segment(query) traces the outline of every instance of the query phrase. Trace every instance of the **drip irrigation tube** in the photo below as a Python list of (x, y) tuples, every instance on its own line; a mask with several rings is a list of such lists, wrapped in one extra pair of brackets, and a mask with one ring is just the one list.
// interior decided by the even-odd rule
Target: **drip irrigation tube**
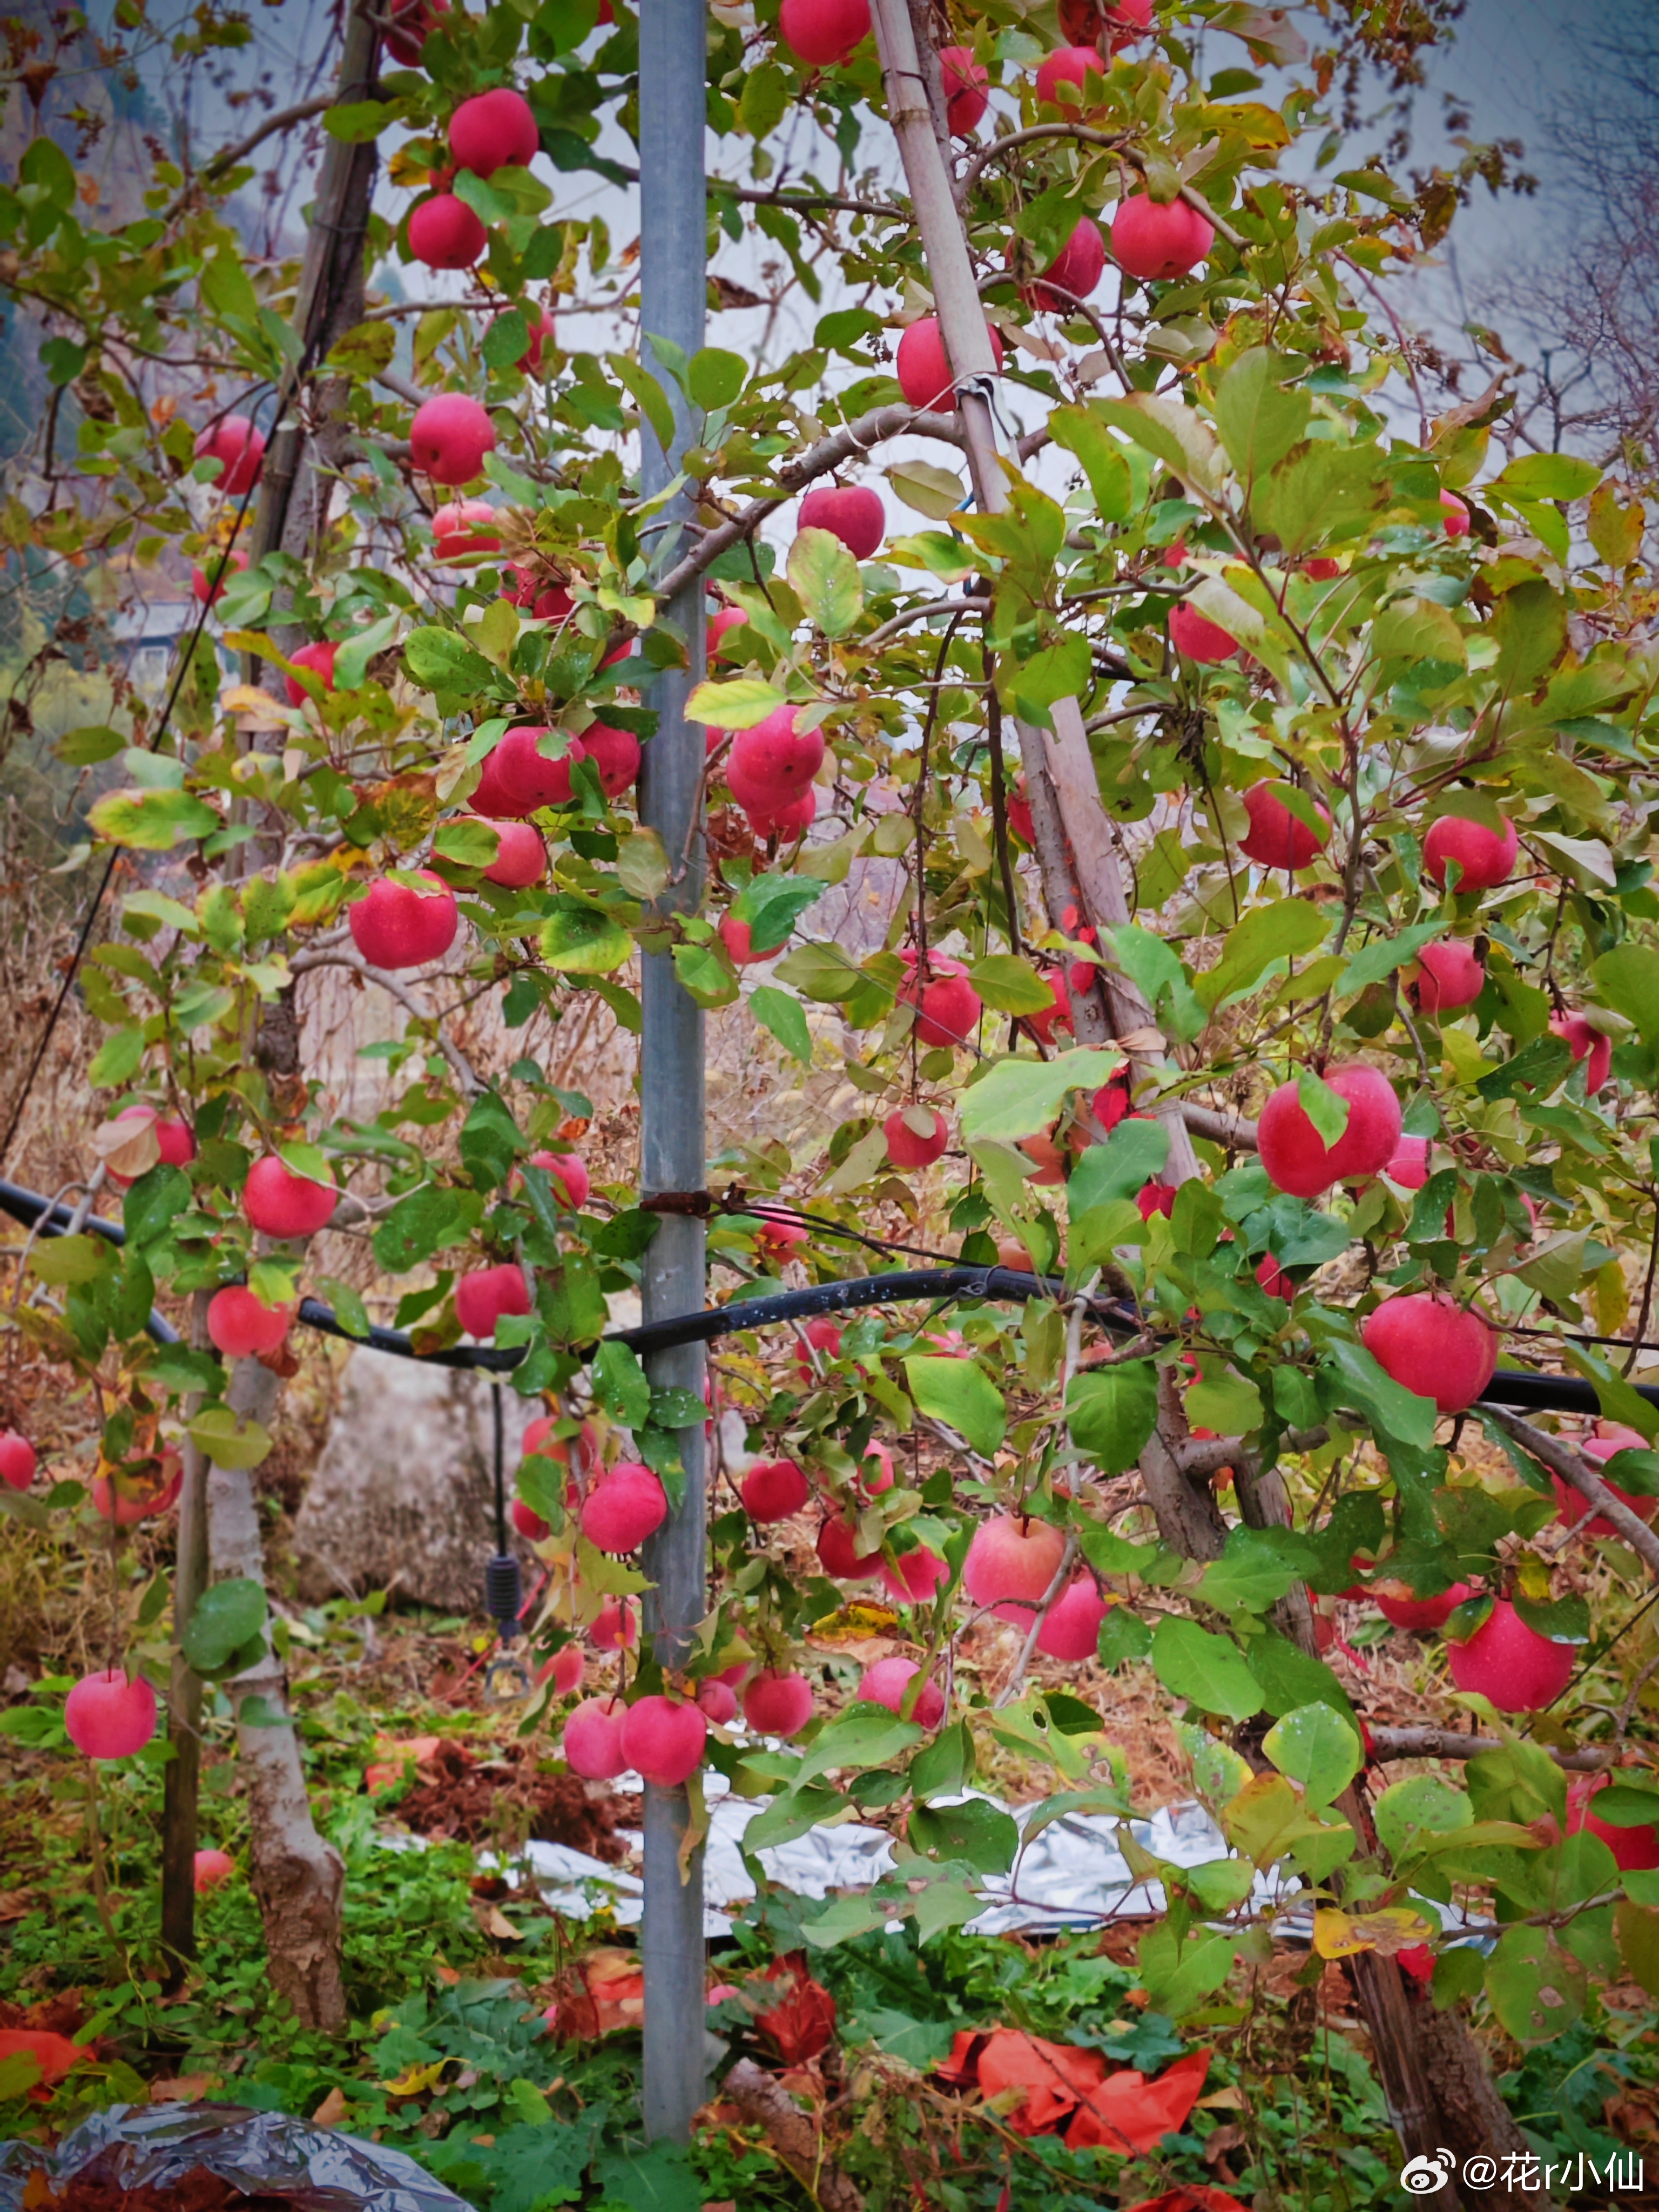
[[(959, 1265), (896, 1271), (757, 1297), (605, 1334), (599, 1341), (619, 1343), (642, 1355), (677, 1346), (879, 1304), (959, 1297), (1016, 1302), (1038, 1296), (1064, 1296), (1061, 1281), (1001, 1267)], [(523, 1349), (476, 1345), (421, 1353), (403, 1332), (371, 1324), (366, 1335), (352, 1333), (324, 1302), (303, 1297), (295, 1316), (301, 1325), (355, 1345), (430, 1365), (504, 1375), (525, 1358)], [(1499, 1369), (1480, 1401), (1513, 1408), (1599, 1415), (1601, 1408), (1593, 1384), (1581, 1378)], [(0, 1179), (0, 1212), (48, 1236), (64, 1234), (72, 1218), (72, 1208)], [(1107, 1328), (1127, 1333), (1139, 1326), (1132, 1316), (1106, 1301), (1091, 1301), (1095, 1317)], [(90, 1215), (81, 1228), (118, 1246), (125, 1242), (122, 1225)], [(153, 1338), (165, 1344), (179, 1342), (178, 1333), (159, 1311), (152, 1311), (147, 1327)], [(1659, 1407), (1659, 1387), (1631, 1385), (1644, 1401)]]

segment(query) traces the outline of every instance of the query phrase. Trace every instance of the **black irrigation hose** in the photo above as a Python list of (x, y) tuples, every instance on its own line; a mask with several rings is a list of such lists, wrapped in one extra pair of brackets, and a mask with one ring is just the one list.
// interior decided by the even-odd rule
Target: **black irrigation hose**
[[(620, 1343), (641, 1354), (821, 1316), (910, 1299), (941, 1300), (956, 1296), (1013, 1302), (1037, 1296), (1064, 1296), (1060, 1280), (994, 1266), (956, 1265), (851, 1279), (754, 1298), (608, 1334), (599, 1341)], [(501, 1374), (511, 1371), (526, 1357), (523, 1349), (479, 1346), (418, 1353), (406, 1334), (371, 1324), (367, 1335), (353, 1334), (320, 1300), (303, 1297), (296, 1316), (302, 1325), (358, 1346), (431, 1365)], [(1579, 1378), (1499, 1369), (1478, 1404), (1595, 1415), (1601, 1410), (1593, 1383)], [(63, 1235), (73, 1217), (71, 1208), (0, 1178), (0, 1211), (31, 1227), (45, 1219), (43, 1234)], [(1091, 1301), (1096, 1317), (1109, 1328), (1129, 1331), (1137, 1325), (1122, 1310), (1104, 1302)], [(82, 1228), (119, 1246), (126, 1240), (123, 1226), (92, 1215)], [(159, 1312), (151, 1312), (148, 1332), (160, 1342), (178, 1342), (178, 1334)], [(1650, 1403), (1659, 1407), (1659, 1387), (1628, 1385)]]

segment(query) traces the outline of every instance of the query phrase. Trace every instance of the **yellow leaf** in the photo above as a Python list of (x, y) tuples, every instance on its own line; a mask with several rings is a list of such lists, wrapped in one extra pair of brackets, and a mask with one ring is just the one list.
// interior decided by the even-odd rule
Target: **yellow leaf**
[(1388, 1957), (1404, 1948), (1431, 1940), (1437, 1931), (1433, 1924), (1408, 1907), (1394, 1907), (1352, 1917), (1336, 1909), (1316, 1910), (1313, 1948), (1324, 1959), (1335, 1960), (1370, 1950)]
[(270, 693), (260, 686), (238, 684), (227, 688), (221, 695), (220, 704), (222, 712), (230, 714), (249, 714), (269, 716), (279, 721), (285, 720), (288, 709)]
[(441, 2059), (424, 2066), (411, 2065), (393, 2080), (376, 2084), (386, 2095), (396, 2098), (411, 2098), (426, 2093), (437, 2086), (448, 2060)]

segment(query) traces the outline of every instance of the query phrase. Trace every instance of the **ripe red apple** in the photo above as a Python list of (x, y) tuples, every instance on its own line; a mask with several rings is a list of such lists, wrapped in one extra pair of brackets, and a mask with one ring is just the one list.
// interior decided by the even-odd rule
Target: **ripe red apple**
[(489, 412), (478, 401), (463, 393), (446, 392), (422, 404), (410, 425), (412, 464), (439, 483), (454, 487), (468, 483), (480, 474), (485, 455), (495, 447), (497, 435)]
[[(911, 1107), (897, 1109), (884, 1119), (883, 1125), (890, 1161), (896, 1168), (920, 1170), (937, 1162), (949, 1148), (950, 1126), (945, 1115), (936, 1109)], [(908, 1117), (918, 1114), (931, 1117), (932, 1133), (921, 1133), (911, 1126)]]
[(550, 1680), (555, 1694), (561, 1698), (570, 1696), (581, 1686), (586, 1670), (586, 1659), (580, 1645), (572, 1641), (564, 1644), (538, 1672), (536, 1679), (538, 1686)]
[(810, 1241), (810, 1231), (805, 1225), (768, 1216), (763, 1218), (754, 1237), (757, 1249), (763, 1256), (781, 1264), (787, 1261)]
[[(855, 1701), (873, 1702), (899, 1714), (909, 1684), (920, 1670), (918, 1662), (901, 1656), (891, 1656), (878, 1662), (865, 1671), (854, 1695)], [(918, 1693), (911, 1717), (922, 1729), (932, 1730), (941, 1723), (945, 1711), (945, 1694), (938, 1684), (929, 1680)]]
[(862, 1555), (858, 1553), (855, 1525), (843, 1517), (831, 1517), (822, 1524), (816, 1544), (818, 1559), (826, 1574), (834, 1580), (859, 1581), (868, 1579), (877, 1574), (883, 1564), (880, 1552)]
[(1519, 854), (1519, 840), (1514, 823), (1506, 822), (1501, 835), (1473, 820), (1454, 815), (1442, 815), (1429, 828), (1424, 839), (1423, 862), (1426, 872), (1437, 885), (1446, 885), (1449, 863), (1455, 863), (1462, 871), (1457, 886), (1459, 891), (1485, 891), (1504, 884), (1512, 873)]
[(1091, 1576), (1083, 1572), (1074, 1577), (1052, 1607), (1039, 1632), (1036, 1648), (1046, 1655), (1063, 1662), (1078, 1663), (1097, 1656), (1099, 1629), (1108, 1607)]
[(722, 916), (717, 927), (720, 940), (733, 964), (740, 967), (775, 958), (783, 947), (775, 946), (759, 952), (753, 948), (751, 925), (729, 914)]
[(1109, 47), (1114, 52), (1146, 33), (1152, 21), (1153, 0), (1060, 0), (1059, 18), (1062, 35), (1078, 43), (1093, 40), (1103, 51)]
[(21, 1492), (30, 1488), (38, 1464), (38, 1456), (33, 1444), (12, 1430), (0, 1431), (0, 1478), (9, 1488)]
[(1020, 1141), (1019, 1148), (1033, 1164), (1036, 1172), (1027, 1174), (1026, 1180), (1038, 1187), (1057, 1187), (1064, 1182), (1066, 1158), (1048, 1133), (1039, 1133)]
[(434, 17), (449, 12), (450, 0), (391, 0), (385, 42), (388, 55), (406, 67), (414, 67), (419, 64), (426, 36), (434, 27)]
[[(1098, 103), (1103, 88), (1105, 70), (1099, 50), (1091, 46), (1075, 45), (1060, 47), (1047, 54), (1038, 66), (1035, 82), (1037, 103), (1061, 109), (1081, 109)], [(1060, 91), (1060, 86), (1076, 87), (1079, 96), (1076, 101), (1062, 100)], [(1095, 80), (1093, 100), (1089, 98), (1087, 81), (1091, 75)]]
[(92, 1486), (92, 1504), (100, 1518), (126, 1528), (169, 1510), (177, 1503), (182, 1486), (183, 1462), (178, 1450), (164, 1448), (152, 1468), (145, 1474), (122, 1477), (129, 1487), (118, 1491), (107, 1475), (97, 1475)]
[(1226, 631), (1183, 599), (1171, 608), (1167, 620), (1170, 639), (1178, 652), (1200, 665), (1221, 665), (1238, 656), (1241, 645)]
[(669, 1512), (667, 1498), (659, 1478), (642, 1463), (623, 1462), (599, 1478), (580, 1509), (582, 1534), (599, 1550), (617, 1555), (632, 1552), (659, 1527)]
[[(726, 647), (724, 641), (729, 633), (747, 624), (748, 617), (745, 610), (737, 606), (723, 606), (709, 617), (706, 629), (706, 656), (710, 661), (719, 659), (732, 659), (740, 658), (744, 641), (737, 641), (732, 648)], [(708, 734), (712, 741), (718, 742), (721, 733), (711, 731)]]
[(804, 1472), (792, 1461), (782, 1459), (756, 1464), (744, 1477), (738, 1489), (745, 1509), (752, 1520), (762, 1524), (787, 1518), (805, 1507), (811, 1492)]
[(497, 520), (494, 508), (485, 501), (471, 500), (447, 504), (438, 508), (431, 519), (434, 558), (441, 562), (456, 562), (500, 551), (501, 539), (493, 533)]
[(798, 516), (798, 529), (819, 528), (837, 538), (857, 561), (871, 558), (881, 546), (885, 532), (885, 511), (880, 495), (869, 486), (831, 486), (816, 488), (802, 499)]
[[(483, 256), (489, 245), (486, 228), (474, 210), (453, 193), (435, 191), (412, 209), (408, 220), (408, 242), (414, 258), (431, 269), (450, 270), (472, 268)], [(437, 481), (459, 483), (478, 473), (476, 467), (459, 475), (437, 477)]]
[(1036, 1272), (1033, 1258), (1028, 1249), (1018, 1238), (1006, 1237), (997, 1241), (997, 1264), (1001, 1268), (1020, 1273), (1033, 1274)]
[(1457, 1607), (1479, 1593), (1474, 1585), (1459, 1581), (1443, 1594), (1425, 1599), (1392, 1592), (1407, 1589), (1407, 1585), (1377, 1583), (1369, 1592), (1381, 1613), (1395, 1626), (1417, 1632), (1441, 1629)]
[(1331, 815), (1321, 803), (1314, 802), (1323, 825), (1322, 833), (1309, 826), (1289, 809), (1270, 785), (1257, 784), (1244, 793), (1244, 804), (1250, 826), (1239, 848), (1247, 857), (1264, 866), (1296, 872), (1311, 866), (1329, 842)]
[(947, 125), (951, 135), (961, 138), (971, 133), (985, 114), (988, 103), (988, 73), (984, 64), (976, 60), (969, 48), (951, 45), (939, 50), (943, 89), (945, 96)]
[(1585, 1087), (1587, 1098), (1597, 1096), (1607, 1080), (1611, 1071), (1612, 1043), (1610, 1036), (1594, 1028), (1581, 1013), (1553, 1017), (1548, 1026), (1553, 1033), (1568, 1043), (1574, 1062), (1586, 1062)]
[[(1568, 1781), (1566, 1830), (1569, 1834), (1586, 1830), (1606, 1843), (1620, 1870), (1647, 1870), (1659, 1868), (1659, 1825), (1620, 1826), (1598, 1819), (1590, 1807), (1594, 1796), (1619, 1778), (1605, 1773), (1598, 1775), (1575, 1775)], [(1656, 1814), (1659, 1815), (1659, 1802), (1656, 1803)]]
[(841, 1356), (842, 1334), (839, 1326), (826, 1316), (817, 1316), (802, 1324), (794, 1354), (794, 1364), (802, 1385), (808, 1388), (816, 1382), (818, 1369), (810, 1353), (817, 1352), (824, 1363), (832, 1363)]
[(223, 595), (232, 578), (247, 567), (249, 556), (245, 552), (233, 550), (228, 553), (215, 551), (204, 556), (208, 567), (193, 566), (191, 574), (192, 596), (204, 605), (216, 605)]
[(726, 763), (726, 781), (739, 805), (764, 812), (798, 799), (812, 781), (824, 758), (824, 739), (818, 729), (796, 730), (800, 709), (786, 705), (735, 738)]
[(1343, 573), (1342, 562), (1340, 559), (1329, 556), (1317, 556), (1304, 561), (1302, 565), (1304, 572), (1310, 580), (1316, 581), (1333, 580)]
[[(633, 787), (638, 777), (641, 756), (639, 740), (631, 732), (595, 721), (573, 740), (565, 762), (552, 764), (562, 770), (568, 786), (572, 766), (581, 760), (590, 760), (593, 763), (602, 789), (607, 797), (615, 799)], [(563, 796), (568, 799), (571, 794), (568, 788)]]
[(815, 821), (817, 811), (816, 787), (809, 786), (798, 799), (771, 807), (745, 807), (746, 817), (755, 836), (782, 841), (801, 837)]
[(156, 1694), (147, 1680), (112, 1668), (84, 1677), (69, 1692), (64, 1708), (64, 1726), (72, 1742), (87, 1758), (102, 1760), (133, 1755), (150, 1741), (155, 1731), (157, 1711)]
[(591, 1182), (586, 1163), (579, 1153), (542, 1151), (529, 1155), (530, 1164), (544, 1169), (551, 1179), (555, 1199), (574, 1212), (586, 1204), (591, 1192)]
[(427, 893), (383, 878), (371, 884), (366, 896), (348, 908), (347, 919), (356, 946), (370, 965), (390, 971), (421, 966), (442, 957), (453, 943), (460, 922), (454, 893), (434, 873), (422, 869), (417, 872), (434, 888)]
[(683, 1784), (701, 1763), (707, 1741), (707, 1720), (696, 1705), (657, 1695), (641, 1698), (627, 1710), (621, 1726), (622, 1747), (628, 1761), (649, 1784), (660, 1788), (675, 1788)]
[(963, 1585), (975, 1606), (988, 1607), (1000, 1618), (1029, 1629), (1036, 1608), (1054, 1578), (1066, 1543), (1061, 1530), (1045, 1522), (999, 1516), (981, 1524), (970, 1544), (963, 1570)]
[(1064, 975), (1057, 971), (1050, 971), (1040, 978), (1050, 991), (1051, 1003), (1048, 1008), (1020, 1017), (1024, 1024), (1047, 1046), (1054, 1045), (1055, 1028), (1071, 1030), (1073, 1026), (1072, 1007)]
[(521, 818), (569, 796), (569, 772), (567, 761), (554, 762), (538, 751), (538, 741), (550, 732), (542, 726), (520, 726), (507, 731), (484, 758), (472, 803), (479, 815), (492, 820)]
[(620, 1698), (590, 1698), (575, 1707), (564, 1721), (562, 1747), (567, 1765), (578, 1775), (594, 1780), (609, 1780), (626, 1771), (630, 1763), (622, 1743), (622, 1724), (628, 1710)]
[(515, 1498), (511, 1503), (510, 1515), (514, 1528), (531, 1543), (538, 1543), (545, 1540), (551, 1533), (550, 1525), (523, 1499)]
[(1565, 1687), (1577, 1664), (1577, 1646), (1547, 1640), (1527, 1626), (1509, 1601), (1498, 1599), (1487, 1620), (1470, 1639), (1448, 1643), (1449, 1669), (1456, 1689), (1484, 1694), (1499, 1711), (1540, 1711), (1552, 1704)]
[(867, 1498), (881, 1495), (892, 1486), (896, 1475), (892, 1452), (880, 1439), (872, 1439), (866, 1448), (860, 1466), (858, 1479), (860, 1489)]
[(778, 18), (780, 37), (798, 59), (815, 67), (836, 66), (846, 62), (871, 30), (868, 0), (783, 0)]
[(1187, 275), (1206, 261), (1216, 235), (1210, 222), (1179, 198), (1163, 205), (1142, 191), (1121, 201), (1111, 224), (1111, 253), (1126, 273), (1144, 282), (1169, 280)]
[(962, 962), (934, 956), (930, 957), (927, 981), (923, 981), (913, 951), (908, 957), (912, 973), (897, 994), (898, 1003), (917, 1008), (913, 1036), (921, 1046), (960, 1048), (970, 1044), (982, 1013), (982, 1003)]
[(454, 165), (487, 180), (501, 167), (527, 167), (539, 149), (539, 131), (533, 111), (523, 95), (511, 88), (496, 88), (465, 100), (455, 111), (449, 125), (448, 143)]
[(603, 1651), (635, 1649), (639, 1635), (639, 1607), (630, 1600), (610, 1598), (604, 1601), (589, 1632), (595, 1649)]
[(1443, 489), (1439, 494), (1439, 501), (1443, 510), (1444, 535), (1455, 539), (1468, 534), (1471, 523), (1470, 512), (1467, 503), (1453, 493)]
[(1268, 1296), (1279, 1298), (1288, 1303), (1293, 1299), (1297, 1286), (1294, 1279), (1270, 1253), (1261, 1257), (1255, 1269), (1255, 1280)]
[(322, 1230), (331, 1220), (340, 1194), (336, 1186), (291, 1172), (277, 1157), (269, 1155), (255, 1162), (248, 1172), (243, 1192), (243, 1212), (255, 1231), (281, 1241), (310, 1237)]
[(946, 1561), (928, 1547), (918, 1545), (899, 1555), (893, 1565), (884, 1559), (879, 1572), (884, 1589), (891, 1603), (904, 1605), (917, 1605), (931, 1602), (941, 1584), (948, 1579), (950, 1571)]
[[(317, 677), (324, 691), (331, 693), (334, 689), (334, 666), (337, 647), (333, 641), (320, 641), (302, 645), (288, 657), (295, 666), (310, 671)], [(312, 696), (294, 676), (284, 675), (284, 684), (289, 704), (296, 708), (303, 707)]]
[(735, 1718), (739, 1707), (736, 1691), (730, 1684), (718, 1678), (708, 1678), (702, 1683), (697, 1691), (696, 1702), (708, 1721), (716, 1727), (728, 1726)]
[(745, 1720), (750, 1728), (765, 1735), (788, 1738), (797, 1735), (812, 1717), (813, 1695), (810, 1683), (799, 1673), (763, 1670), (757, 1673), (744, 1690), (742, 1703)]
[(293, 1304), (266, 1305), (251, 1288), (230, 1285), (216, 1292), (210, 1303), (206, 1318), (210, 1339), (225, 1358), (240, 1358), (276, 1352), (284, 1341), (296, 1310)]
[(1432, 1401), (1443, 1414), (1462, 1411), (1479, 1398), (1490, 1382), (1496, 1368), (1498, 1338), (1480, 1314), (1448, 1299), (1425, 1292), (1394, 1296), (1377, 1307), (1362, 1325), (1362, 1342), (1387, 1373), (1403, 1387)]
[(532, 1296), (523, 1269), (517, 1262), (507, 1262), (468, 1273), (456, 1283), (453, 1294), (457, 1318), (465, 1333), (483, 1340), (493, 1338), (497, 1319), (503, 1315), (526, 1316), (532, 1310)]
[(222, 467), (215, 487), (222, 495), (239, 497), (249, 492), (259, 479), (266, 441), (264, 436), (245, 415), (229, 414), (201, 432), (194, 443), (196, 459), (217, 460)]
[(1349, 1103), (1348, 1123), (1334, 1146), (1327, 1146), (1301, 1105), (1296, 1081), (1283, 1084), (1267, 1100), (1257, 1125), (1261, 1162), (1278, 1188), (1304, 1198), (1315, 1198), (1338, 1181), (1361, 1180), (1382, 1170), (1392, 1158), (1401, 1138), (1401, 1107), (1391, 1086), (1379, 1071), (1364, 1063), (1352, 1063), (1327, 1072), (1327, 1085)]
[(1087, 298), (1098, 285), (1107, 261), (1106, 242), (1097, 226), (1088, 216), (1080, 219), (1060, 252), (1042, 272), (1041, 280), (1030, 289), (1032, 304), (1063, 313), (1071, 312), (1073, 301)]
[(1406, 988), (1418, 1011), (1425, 1014), (1448, 1014), (1474, 1004), (1485, 988), (1486, 969), (1468, 941), (1449, 939), (1425, 945), (1406, 973)]
[[(1585, 1518), (1591, 1510), (1581, 1493), (1558, 1476), (1551, 1476), (1558, 1503), (1558, 1517), (1562, 1525), (1572, 1528), (1585, 1524), (1584, 1533), (1596, 1538), (1620, 1535), (1605, 1515), (1596, 1514), (1585, 1523)], [(1600, 1422), (1595, 1433), (1581, 1443), (1581, 1453), (1605, 1474), (1605, 1462), (1625, 1449), (1648, 1449), (1646, 1440), (1636, 1431), (1623, 1425)], [(1632, 1496), (1614, 1483), (1607, 1483), (1613, 1494), (1642, 1521), (1650, 1521), (1659, 1507), (1659, 1498)]]
[(235, 1863), (230, 1855), (217, 1848), (205, 1848), (196, 1850), (193, 1859), (192, 1876), (193, 1888), (197, 1893), (204, 1893), (217, 1888), (235, 1874)]
[(1431, 1144), (1428, 1137), (1402, 1135), (1383, 1171), (1389, 1180), (1404, 1188), (1419, 1189), (1424, 1187), (1429, 1176)]
[(525, 888), (541, 881), (546, 874), (547, 855), (542, 836), (529, 823), (521, 820), (477, 816), (460, 817), (465, 822), (476, 823), (492, 830), (498, 839), (495, 856), (482, 872), (484, 879), (506, 888)]
[[(187, 1123), (175, 1117), (162, 1117), (153, 1104), (141, 1101), (127, 1105), (114, 1118), (118, 1124), (146, 1120), (154, 1125), (159, 1154), (159, 1164), (185, 1165), (197, 1156), (193, 1135)], [(106, 1165), (106, 1176), (112, 1187), (123, 1191), (130, 1188), (134, 1177), (119, 1172)]]
[[(905, 400), (915, 410), (955, 411), (955, 379), (947, 357), (938, 319), (926, 316), (909, 325), (902, 334), (896, 353), (895, 372)], [(1000, 373), (1003, 358), (1002, 341), (996, 328), (988, 323), (987, 331), (996, 368)]]

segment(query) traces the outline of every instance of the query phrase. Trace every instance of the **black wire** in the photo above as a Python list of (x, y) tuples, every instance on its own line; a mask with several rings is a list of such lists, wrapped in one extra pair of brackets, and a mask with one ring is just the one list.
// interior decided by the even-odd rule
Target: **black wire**
[(505, 1554), (508, 1550), (504, 1468), (504, 1418), (501, 1384), (495, 1382), (491, 1387), (493, 1427), (494, 1492), (496, 1548), (498, 1554)]

